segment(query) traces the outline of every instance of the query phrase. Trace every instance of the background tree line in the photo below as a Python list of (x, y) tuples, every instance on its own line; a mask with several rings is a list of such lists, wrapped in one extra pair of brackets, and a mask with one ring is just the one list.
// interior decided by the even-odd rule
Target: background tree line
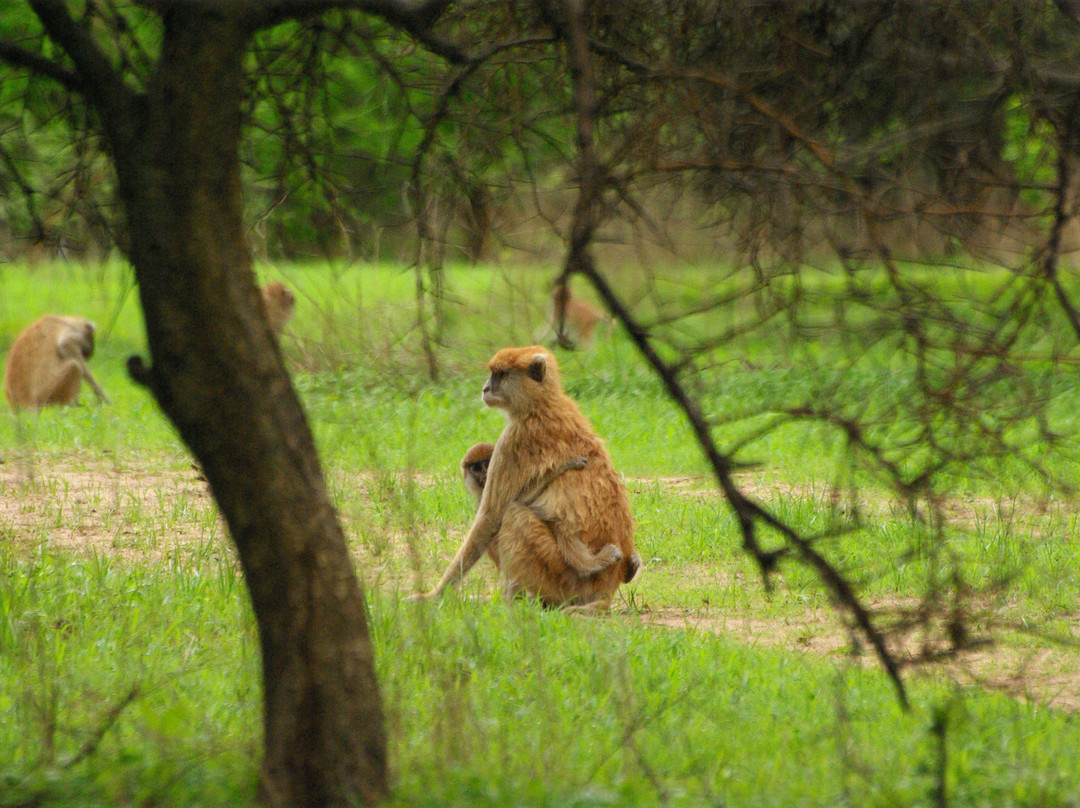
[[(1053, 3), (906, 3), (754, 2), (723, 9), (696, 3), (636, 2), (592, 14), (604, 84), (598, 119), (602, 144), (620, 164), (619, 182), (639, 195), (651, 217), (677, 194), (688, 221), (715, 225), (719, 236), (698, 247), (705, 257), (740, 252), (833, 248), (845, 256), (867, 250), (870, 238), (839, 173), (879, 203), (878, 234), (900, 254), (942, 258), (962, 248), (983, 251), (1012, 247), (1050, 214), (1038, 189), (1052, 183), (1057, 145), (1068, 134), (1075, 33)], [(401, 31), (372, 18), (336, 12), (260, 32), (248, 54), (244, 138), (245, 220), (254, 249), (267, 258), (408, 256), (415, 237), (415, 213), (427, 213), (432, 236), (456, 258), (496, 257), (503, 246), (551, 254), (549, 240), (514, 237), (522, 222), (559, 217), (559, 193), (572, 171), (573, 126), (564, 65), (550, 58), (553, 42), (543, 3), (513, 8), (458, 2), (441, 22), (452, 37), (486, 44), (456, 71)], [(0, 148), (1, 226), (6, 255), (104, 255), (124, 242), (98, 125), (70, 91), (33, 72), (5, 67)], [(116, 62), (144, 80), (161, 31), (157, 18), (133, 2), (86, 3), (80, 21), (107, 35)], [(0, 33), (13, 41), (43, 42), (32, 15), (15, 8), (0, 21)], [(807, 143), (827, 148), (834, 166), (799, 156)]]

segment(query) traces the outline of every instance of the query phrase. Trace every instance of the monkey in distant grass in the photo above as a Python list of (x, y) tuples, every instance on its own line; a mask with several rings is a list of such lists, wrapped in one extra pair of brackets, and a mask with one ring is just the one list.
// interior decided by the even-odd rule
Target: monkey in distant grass
[(91, 321), (75, 316), (45, 315), (26, 327), (17, 337), (10, 349), (4, 375), (5, 394), (12, 409), (39, 409), (44, 406), (77, 404), (82, 382), (84, 378), (102, 404), (111, 402), (85, 363), (94, 353), (95, 326)]
[[(585, 577), (595, 575), (623, 558), (622, 551), (614, 544), (607, 544), (595, 554), (579, 539), (569, 537), (559, 545), (566, 561), (578, 574)], [(479, 443), (469, 448), (461, 462), (464, 484), (479, 505), (486, 479), (489, 463), (495, 447), (490, 443)], [(520, 497), (516, 502), (530, 508), (536, 500), (547, 488), (554, 479), (567, 471), (580, 470), (587, 465), (586, 457), (570, 459), (561, 466), (549, 472)], [(498, 568), (499, 557), (497, 544), (493, 542), (487, 549), (487, 553)]]
[(560, 283), (554, 287), (549, 304), (549, 322), (557, 340), (560, 336), (560, 311), (562, 316), (562, 338), (560, 342), (569, 341), (569, 347), (589, 348), (592, 342), (593, 333), (598, 325), (602, 323), (611, 325), (612, 321), (605, 313), (582, 299), (573, 296), (567, 283)]
[(295, 307), (295, 297), (292, 291), (284, 284), (277, 281), (266, 283), (260, 290), (269, 324), (274, 336), (279, 339), (286, 325), (293, 315)]
[[(563, 392), (555, 356), (540, 346), (501, 349), (488, 363), (491, 376), (483, 388), (482, 399), (488, 406), (504, 409), (508, 423), (495, 445), (475, 519), (460, 549), (435, 588), (423, 597), (437, 597), (449, 586), (458, 582), (494, 542), (497, 548), (506, 598), (524, 590), (549, 606), (565, 606), (592, 611), (607, 609), (618, 585), (633, 578), (641, 564), (633, 544), (633, 523), (628, 496), (604, 445), (572, 400)], [(566, 560), (571, 542), (579, 542), (596, 555), (613, 543), (622, 557), (595, 575), (583, 576)], [(556, 475), (530, 505), (521, 504), (521, 497), (530, 495), (539, 482), (574, 458), (584, 458), (587, 464), (577, 472)]]

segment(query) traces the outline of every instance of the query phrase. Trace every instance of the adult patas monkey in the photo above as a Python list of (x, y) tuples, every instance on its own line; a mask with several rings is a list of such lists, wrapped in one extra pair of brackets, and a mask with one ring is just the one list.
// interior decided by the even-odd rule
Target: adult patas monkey
[(50, 405), (73, 405), (77, 403), (82, 380), (86, 380), (100, 401), (110, 403), (108, 398), (92, 374), (85, 361), (93, 355), (95, 327), (92, 322), (78, 316), (45, 315), (28, 326), (18, 335), (9, 352), (4, 378), (6, 398), (13, 409), (27, 408), (36, 409)]
[(292, 291), (284, 284), (277, 281), (266, 283), (260, 290), (269, 323), (271, 330), (276, 338), (280, 337), (286, 325), (291, 318), (295, 308), (295, 297)]
[[(595, 575), (623, 558), (623, 553), (616, 545), (608, 543), (598, 552), (594, 553), (577, 537), (568, 537), (558, 544), (565, 560), (579, 576)], [(478, 506), (485, 486), (488, 469), (495, 446), (490, 443), (478, 443), (469, 448), (461, 462), (461, 466), (465, 487), (472, 494)], [(516, 502), (531, 508), (534, 503), (555, 478), (568, 471), (583, 469), (587, 464), (586, 457), (569, 459), (565, 464), (550, 471), (530, 487)], [(497, 542), (491, 542), (486, 551), (498, 569), (500, 563)]]
[[(607, 608), (618, 585), (633, 578), (641, 562), (633, 547), (633, 525), (628, 496), (599, 437), (571, 399), (563, 392), (554, 355), (539, 346), (501, 349), (488, 364), (491, 375), (483, 390), (483, 402), (506, 411), (508, 423), (495, 445), (475, 520), (459, 551), (428, 598), (433, 597), (462, 578), (492, 543), (496, 544), (507, 599), (524, 590), (550, 606), (570, 605), (592, 609)], [(579, 541), (595, 555), (611, 542), (623, 557), (594, 576), (581, 576), (565, 558), (570, 541)], [(518, 501), (531, 493), (534, 486), (575, 458), (585, 458), (586, 464), (580, 471), (556, 475), (529, 506)]]
[(588, 348), (591, 344), (594, 329), (601, 323), (611, 323), (610, 318), (594, 306), (572, 295), (567, 283), (559, 283), (553, 289), (549, 305), (549, 322), (557, 340), (560, 335), (560, 311), (562, 316), (562, 333), (563, 341), (567, 341), (570, 347)]

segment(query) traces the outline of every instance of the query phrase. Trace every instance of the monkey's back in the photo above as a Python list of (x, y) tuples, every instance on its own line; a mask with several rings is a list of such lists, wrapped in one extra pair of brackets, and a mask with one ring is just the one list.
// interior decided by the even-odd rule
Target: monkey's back
[(628, 493), (613, 465), (606, 447), (589, 422), (567, 396), (559, 406), (536, 413), (507, 428), (506, 442), (502, 450), (512, 453), (507, 462), (536, 469), (539, 476), (574, 458), (583, 457), (588, 461), (583, 469), (569, 471), (557, 477), (532, 505), (556, 535), (578, 536), (592, 552), (597, 552), (607, 544), (614, 544), (622, 551), (623, 559), (597, 575), (590, 585), (610, 595), (627, 577), (627, 566), (634, 551), (633, 535), (634, 525)]
[(272, 331), (279, 339), (285, 327), (293, 315), (295, 307), (295, 296), (291, 290), (281, 282), (273, 281), (263, 286), (260, 290), (267, 316)]
[(44, 340), (46, 327), (50, 316), (46, 315), (26, 327), (18, 334), (9, 351), (5, 367), (4, 382), (5, 395), (10, 405), (15, 408), (31, 406), (34, 399), (35, 364), (41, 349), (40, 345)]
[[(605, 447), (598, 440), (595, 452), (583, 454), (589, 459), (586, 469), (566, 473), (552, 485), (556, 499), (550, 511), (549, 523), (556, 534), (577, 535), (592, 552), (598, 552), (607, 544), (614, 544), (622, 551), (623, 559), (597, 575), (597, 588), (610, 594), (628, 577), (627, 563), (635, 551), (633, 539), (634, 525), (628, 493), (613, 466)], [(541, 509), (548, 503), (538, 503)]]
[(59, 379), (60, 359), (50, 335), (65, 324), (69, 318), (58, 315), (44, 315), (23, 329), (16, 338), (9, 351), (4, 374), (5, 395), (12, 408), (30, 408), (53, 404), (71, 404), (77, 399), (82, 380), (76, 372)]

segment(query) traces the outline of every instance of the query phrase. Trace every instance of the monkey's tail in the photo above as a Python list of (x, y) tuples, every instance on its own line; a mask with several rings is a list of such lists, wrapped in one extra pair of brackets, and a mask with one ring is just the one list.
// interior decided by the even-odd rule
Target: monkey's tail
[(642, 565), (642, 561), (640, 556), (636, 551), (631, 554), (627, 560), (626, 571), (624, 579), (624, 582), (629, 583), (635, 578)]

